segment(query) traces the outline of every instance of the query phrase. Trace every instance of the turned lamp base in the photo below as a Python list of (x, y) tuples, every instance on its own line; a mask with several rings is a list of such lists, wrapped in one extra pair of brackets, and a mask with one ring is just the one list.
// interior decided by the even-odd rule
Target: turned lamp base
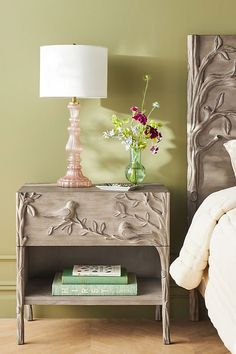
[(80, 154), (82, 150), (79, 137), (80, 136), (79, 119), (79, 108), (80, 106), (77, 98), (73, 97), (70, 103), (69, 102), (68, 107), (70, 114), (70, 119), (69, 117), (70, 125), (68, 128), (69, 133), (69, 137), (68, 141), (66, 145), (66, 150), (68, 154), (67, 165), (67, 172), (65, 176), (60, 178), (57, 182), (58, 186), (66, 188), (71, 188), (88, 187), (92, 186), (92, 182), (88, 178), (83, 175), (82, 170), (80, 163)]
[(68, 188), (75, 188), (84, 187), (88, 187), (92, 186), (92, 182), (86, 177), (81, 174), (82, 175), (78, 177), (72, 176), (66, 176), (62, 177), (57, 181), (57, 185), (61, 187)]

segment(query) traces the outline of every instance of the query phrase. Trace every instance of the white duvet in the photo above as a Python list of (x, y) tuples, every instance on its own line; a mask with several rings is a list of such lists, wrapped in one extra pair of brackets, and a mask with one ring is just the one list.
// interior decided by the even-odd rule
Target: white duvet
[(236, 354), (236, 187), (232, 187), (212, 194), (205, 199), (195, 214), (181, 250), (178, 258), (170, 265), (170, 273), (172, 277), (178, 285), (190, 290), (198, 286), (201, 281), (204, 269), (209, 263), (209, 278), (205, 293), (205, 301), (209, 316), (219, 335), (227, 348), (234, 354)]

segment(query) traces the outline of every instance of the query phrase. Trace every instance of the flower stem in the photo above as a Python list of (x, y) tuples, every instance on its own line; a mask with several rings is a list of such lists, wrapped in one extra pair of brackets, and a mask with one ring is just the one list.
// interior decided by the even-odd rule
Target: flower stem
[(147, 76), (145, 80), (146, 82), (144, 91), (143, 95), (142, 106), (141, 104), (141, 109), (142, 113), (144, 111), (144, 107), (146, 95), (149, 83), (149, 79), (150, 80), (148, 76)]
[(148, 119), (156, 107), (153, 107), (147, 116), (147, 120)]

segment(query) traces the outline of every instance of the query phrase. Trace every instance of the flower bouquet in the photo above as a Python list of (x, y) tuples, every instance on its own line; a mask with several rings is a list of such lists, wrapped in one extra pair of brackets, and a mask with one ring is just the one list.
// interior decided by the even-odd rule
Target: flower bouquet
[(159, 108), (160, 106), (157, 101), (153, 103), (149, 113), (147, 113), (144, 107), (149, 82), (151, 78), (149, 74), (144, 76), (145, 85), (141, 107), (134, 106), (130, 107), (131, 115), (124, 118), (119, 118), (114, 114), (112, 118), (113, 129), (104, 132), (103, 134), (106, 139), (118, 139), (121, 143), (125, 145), (126, 150), (130, 150), (130, 162), (126, 169), (126, 177), (131, 183), (136, 184), (142, 182), (145, 176), (145, 169), (141, 163), (141, 151), (145, 149), (149, 144), (151, 145), (150, 150), (152, 154), (156, 155), (159, 149), (158, 145), (162, 139), (162, 135), (159, 129), (161, 127), (161, 123), (153, 119), (149, 119), (154, 110)]

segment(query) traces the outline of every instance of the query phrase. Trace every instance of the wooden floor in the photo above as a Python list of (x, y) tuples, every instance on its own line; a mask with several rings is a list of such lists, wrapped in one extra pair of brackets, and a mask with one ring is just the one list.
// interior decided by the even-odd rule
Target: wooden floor
[(108, 320), (88, 319), (84, 320), (70, 319), (40, 319), (25, 323), (26, 341), (26, 345), (16, 346), (16, 321), (12, 319), (0, 319), (0, 354), (7, 354), (23, 353), (42, 354), (150, 354), (224, 354), (229, 353), (226, 349), (217, 335), (215, 330), (209, 322), (199, 322), (171, 323), (171, 332), (173, 344), (166, 346), (162, 344), (162, 337), (161, 323), (147, 320)]

